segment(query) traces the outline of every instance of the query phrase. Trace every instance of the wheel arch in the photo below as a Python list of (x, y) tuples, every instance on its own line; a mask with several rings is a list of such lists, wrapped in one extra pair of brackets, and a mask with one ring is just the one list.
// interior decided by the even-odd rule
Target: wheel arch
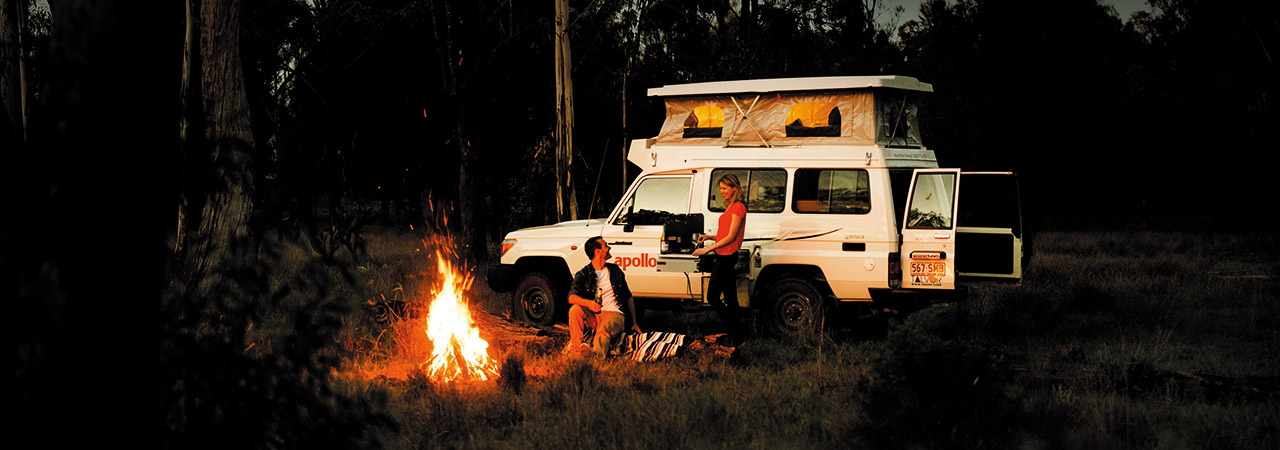
[(753, 297), (765, 294), (770, 286), (779, 281), (791, 278), (800, 278), (810, 282), (815, 289), (829, 301), (835, 297), (821, 268), (815, 265), (789, 264), (773, 264), (763, 268), (757, 276), (752, 293)]
[(551, 256), (531, 256), (518, 259), (512, 273), (512, 279), (515, 284), (528, 273), (539, 272), (546, 274), (549, 280), (557, 285), (558, 291), (567, 293), (567, 288), (572, 280), (572, 274), (569, 270), (567, 265), (562, 258)]

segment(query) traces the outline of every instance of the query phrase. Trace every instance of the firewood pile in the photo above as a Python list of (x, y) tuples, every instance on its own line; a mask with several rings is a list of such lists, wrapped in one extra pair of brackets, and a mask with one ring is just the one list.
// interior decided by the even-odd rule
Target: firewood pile
[(487, 312), (478, 312), (473, 314), (472, 318), (481, 332), (481, 337), (487, 340), (492, 348), (510, 348), (521, 347), (532, 354), (549, 354), (557, 351), (564, 346), (568, 339), (568, 329), (562, 325), (555, 327), (543, 327), (511, 320), (507, 317)]

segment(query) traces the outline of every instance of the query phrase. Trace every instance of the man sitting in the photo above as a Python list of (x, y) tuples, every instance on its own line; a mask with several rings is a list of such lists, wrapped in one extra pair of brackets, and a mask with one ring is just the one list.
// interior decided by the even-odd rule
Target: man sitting
[[(565, 351), (570, 354), (580, 355), (590, 351), (601, 357), (607, 354), (613, 342), (626, 328), (626, 322), (631, 319), (631, 329), (637, 333), (642, 332), (636, 321), (634, 302), (623, 272), (617, 265), (607, 262), (611, 257), (610, 248), (603, 238), (597, 236), (587, 240), (584, 248), (591, 261), (574, 275), (568, 298), (570, 304), (569, 317), (570, 339)], [(590, 346), (585, 342), (588, 337), (592, 340)]]

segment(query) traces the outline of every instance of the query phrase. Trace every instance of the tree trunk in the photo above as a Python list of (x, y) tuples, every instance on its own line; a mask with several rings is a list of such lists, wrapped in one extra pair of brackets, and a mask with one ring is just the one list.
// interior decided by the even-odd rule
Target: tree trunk
[[(201, 102), (197, 92), (191, 85), (199, 83), (198, 31), (199, 27), (199, 0), (184, 0), (184, 38), (181, 79), (179, 94), (179, 142), (181, 146), (179, 166), (181, 171), (190, 172), (188, 166), (192, 149), (199, 140), (193, 138), (193, 133), (202, 133), (202, 128), (192, 126), (194, 122), (198, 123)], [(189, 221), (191, 203), (189, 197), (193, 192), (190, 181), (184, 181), (180, 191), (176, 212), (176, 225), (171, 232), (170, 242), (171, 250), (177, 255), (181, 255), (186, 246)]]
[(572, 74), (572, 63), (567, 25), (568, 21), (566, 0), (556, 0), (555, 32), (556, 54), (556, 85), (557, 93), (556, 110), (557, 114), (556, 139), (556, 174), (557, 178), (556, 201), (558, 221), (577, 220), (577, 206), (571, 176), (571, 165), (573, 149), (573, 133), (574, 126)]
[(7, 148), (15, 148), (18, 143), (24, 140), (25, 131), (24, 120), (24, 94), (21, 45), (23, 1), (17, 0), (0, 0), (0, 144)]
[(252, 157), (253, 140), (239, 49), (239, 34), (240, 0), (200, 2), (200, 28), (201, 98), (203, 113), (204, 141), (210, 166), (205, 191), (205, 202), (202, 209), (191, 261), (199, 274), (233, 256), (235, 250), (249, 238), (249, 221), (252, 214), (252, 199), (254, 184)]

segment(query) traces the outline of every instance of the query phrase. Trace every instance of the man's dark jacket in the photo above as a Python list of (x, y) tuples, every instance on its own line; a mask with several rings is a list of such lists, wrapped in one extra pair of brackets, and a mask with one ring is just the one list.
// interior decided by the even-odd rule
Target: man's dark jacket
[[(593, 265), (589, 263), (574, 274), (569, 293), (590, 300), (595, 300), (597, 281), (596, 272)], [(624, 273), (620, 267), (611, 263), (605, 263), (605, 269), (609, 271), (610, 279), (617, 301), (623, 310), (623, 314), (629, 323), (633, 319), (627, 310), (626, 305), (632, 294), (626, 282)]]

